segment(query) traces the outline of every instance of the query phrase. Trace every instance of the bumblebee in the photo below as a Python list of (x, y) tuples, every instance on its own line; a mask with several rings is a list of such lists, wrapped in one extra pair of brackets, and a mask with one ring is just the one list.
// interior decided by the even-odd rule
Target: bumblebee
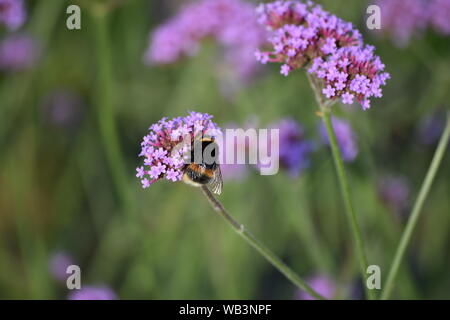
[(223, 184), (220, 166), (217, 161), (219, 153), (217, 143), (213, 140), (215, 138), (203, 137), (198, 139), (194, 140), (193, 147), (191, 150), (191, 156), (190, 163), (185, 165), (183, 169), (184, 172), (183, 177), (183, 181), (188, 184), (195, 186), (207, 185), (208, 189), (216, 194), (221, 195)]

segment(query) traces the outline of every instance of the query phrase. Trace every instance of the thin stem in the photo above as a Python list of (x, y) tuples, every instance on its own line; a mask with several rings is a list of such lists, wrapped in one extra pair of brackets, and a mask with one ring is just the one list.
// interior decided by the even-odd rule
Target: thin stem
[[(361, 233), (350, 195), (350, 190), (346, 175), (342, 158), (341, 152), (338, 146), (337, 139), (332, 125), (331, 116), (331, 111), (328, 109), (322, 108), (323, 115), (322, 118), (324, 122), (329, 139), (333, 157), (337, 173), (342, 196), (350, 225), (356, 245), (356, 249), (359, 262), (360, 270), (363, 281), (366, 279), (366, 273), (368, 265), (364, 247), (364, 244)], [(366, 293), (369, 299), (373, 299), (374, 295), (370, 288), (369, 290), (364, 282), (363, 284), (366, 290)]]
[(367, 267), (368, 267), (367, 258), (365, 252), (365, 247), (350, 195), (350, 190), (346, 175), (342, 156), (333, 127), (331, 119), (331, 106), (334, 102), (331, 100), (324, 100), (320, 90), (320, 86), (314, 77), (307, 73), (307, 77), (314, 92), (315, 96), (320, 108), (322, 120), (323, 120), (329, 139), (335, 166), (337, 173), (342, 196), (346, 210), (347, 216), (354, 239), (360, 268), (360, 271), (367, 297), (371, 300), (375, 298), (374, 292), (369, 289), (365, 283)]
[(383, 300), (388, 299), (392, 291), (394, 282), (403, 258), (407, 247), (411, 239), (412, 234), (417, 223), (420, 213), (431, 187), (445, 152), (447, 146), (449, 142), (450, 130), (450, 113), (447, 117), (447, 123), (444, 131), (443, 132), (429, 168), (420, 190), (417, 198), (412, 210), (405, 229), (403, 233), (399, 244), (396, 251), (392, 265), (389, 271), (388, 275), (381, 298)]
[(318, 299), (324, 300), (325, 298), (315, 291), (303, 281), (300, 277), (269, 249), (266, 247), (249, 232), (245, 229), (244, 225), (239, 223), (229, 214), (206, 186), (202, 186), (202, 190), (204, 194), (208, 199), (215, 211), (220, 214), (239, 235), (243, 238), (264, 257), (278, 270), (294, 284), (314, 297)]

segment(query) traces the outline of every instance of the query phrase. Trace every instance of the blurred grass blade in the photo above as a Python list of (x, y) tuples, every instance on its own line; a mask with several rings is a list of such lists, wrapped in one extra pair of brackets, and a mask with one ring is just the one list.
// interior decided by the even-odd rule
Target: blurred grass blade
[(413, 232), (418, 220), (422, 208), (429, 192), (432, 184), (440, 165), (449, 142), (450, 130), (450, 112), (447, 116), (446, 126), (443, 132), (429, 168), (415, 203), (412, 210), (405, 229), (403, 233), (395, 254), (393, 262), (388, 274), (387, 280), (381, 298), (383, 300), (388, 299), (392, 291), (394, 283), (396, 277), (407, 247), (411, 239)]
[(133, 216), (134, 210), (134, 204), (131, 193), (128, 187), (127, 171), (119, 143), (119, 138), (115, 121), (114, 106), (115, 100), (115, 89), (112, 64), (111, 47), (108, 31), (108, 11), (97, 11), (93, 10), (94, 36), (96, 48), (98, 71), (97, 87), (98, 91), (96, 104), (97, 118), (99, 128), (102, 142), (104, 146), (107, 162), (109, 166), (114, 185), (122, 206), (123, 211), (129, 220)]

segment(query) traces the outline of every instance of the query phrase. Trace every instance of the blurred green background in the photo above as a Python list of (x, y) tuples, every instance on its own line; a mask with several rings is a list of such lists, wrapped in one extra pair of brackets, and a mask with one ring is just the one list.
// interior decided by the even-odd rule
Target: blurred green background
[[(215, 214), (200, 191), (181, 183), (159, 182), (144, 190), (135, 176), (141, 140), (150, 125), (163, 117), (183, 116), (190, 110), (210, 113), (221, 127), (234, 122), (242, 126), (250, 117), (257, 117), (262, 127), (281, 118), (291, 117), (301, 122), (309, 139), (317, 138), (317, 106), (303, 72), (294, 72), (286, 78), (279, 75), (278, 66), (264, 66), (257, 76), (231, 96), (224, 95), (218, 82), (220, 78), (211, 66), (218, 48), (211, 43), (204, 45), (196, 56), (168, 66), (145, 66), (142, 57), (148, 43), (150, 31), (176, 13), (183, 1), (155, 0), (117, 1), (107, 10), (108, 1), (73, 1), (82, 9), (81, 30), (67, 30), (66, 23), (68, 2), (60, 0), (26, 1), (29, 18), (22, 31), (32, 34), (40, 45), (40, 59), (33, 68), (24, 71), (0, 73), (0, 299), (65, 299), (69, 293), (64, 283), (53, 277), (50, 267), (53, 256), (62, 252), (70, 256), (82, 269), (82, 285), (107, 285), (122, 299), (292, 299), (296, 297), (296, 288), (258, 255)], [(450, 39), (429, 32), (402, 49), (368, 31), (365, 25), (367, 2), (358, 0), (336, 1), (323, 0), (324, 8), (359, 27), (367, 43), (374, 44), (392, 78), (384, 89), (384, 98), (374, 100), (372, 108), (364, 112), (356, 106), (345, 108), (335, 105), (336, 114), (349, 120), (355, 131), (360, 152), (356, 161), (346, 165), (356, 209), (366, 242), (369, 264), (380, 265), (383, 277), (387, 273), (408, 214), (397, 215), (380, 195), (376, 185), (381, 176), (392, 175), (405, 177), (410, 188), (409, 208), (415, 199), (437, 143), (425, 145), (418, 142), (418, 133), (424, 120), (440, 109), (448, 108), (450, 80)], [(310, 167), (296, 180), (282, 171), (274, 176), (261, 176), (251, 167), (244, 179), (226, 181), (220, 199), (228, 211), (304, 278), (325, 274), (337, 285), (336, 298), (361, 298), (357, 263), (329, 149), (324, 148), (314, 153)], [(447, 152), (399, 274), (393, 297), (404, 299), (450, 299), (450, 238), (449, 185), (450, 167)], [(48, 107), (52, 94), (62, 91), (76, 97), (68, 118), (56, 124)]]

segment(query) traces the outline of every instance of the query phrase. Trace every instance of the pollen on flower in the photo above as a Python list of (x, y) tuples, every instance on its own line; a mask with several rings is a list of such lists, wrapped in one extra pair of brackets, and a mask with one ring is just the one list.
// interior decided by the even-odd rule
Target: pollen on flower
[(364, 45), (360, 32), (354, 28), (351, 23), (344, 21), (310, 1), (304, 3), (300, 1), (277, 1), (260, 5), (257, 12), (259, 16), (258, 21), (268, 29), (269, 35), (268, 41), (273, 49), (265, 52), (265, 58), (262, 62), (261, 53), (256, 58), (261, 62), (283, 63), (280, 73), (285, 76), (295, 69), (305, 68), (310, 74), (320, 80), (322, 87), (322, 92), (327, 99), (340, 99), (343, 103), (352, 104), (355, 99), (365, 109), (370, 108), (370, 98), (382, 96), (381, 86), (385, 85), (390, 75), (384, 71), (385, 66), (381, 62), (380, 58), (374, 54), (374, 47)]
[(144, 158), (144, 165), (136, 168), (136, 177), (140, 179), (143, 188), (147, 188), (152, 184), (161, 179), (165, 179), (174, 182), (182, 179), (185, 157), (190, 149), (191, 145), (195, 138), (205, 135), (214, 137), (220, 133), (220, 128), (213, 122), (211, 115), (195, 112), (190, 112), (188, 116), (171, 119), (163, 118), (158, 122), (150, 126), (148, 134), (143, 139), (139, 156)]

